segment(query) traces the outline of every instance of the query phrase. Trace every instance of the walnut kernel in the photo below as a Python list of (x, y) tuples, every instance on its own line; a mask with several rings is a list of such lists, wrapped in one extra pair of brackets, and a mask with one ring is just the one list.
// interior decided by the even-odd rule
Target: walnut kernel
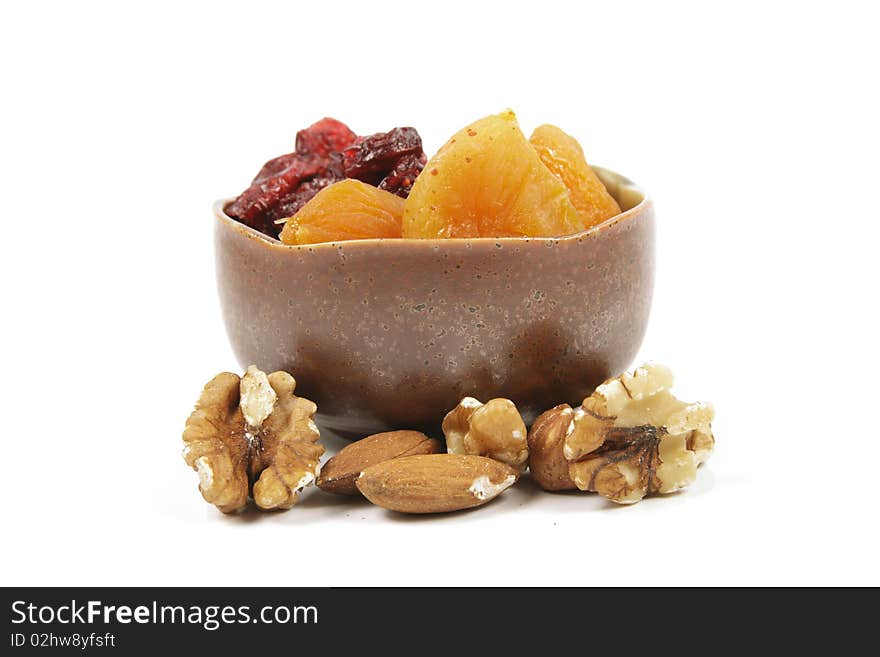
[(507, 399), (497, 398), (483, 404), (473, 397), (466, 397), (443, 419), (442, 428), (446, 440), (448, 453), (489, 457), (507, 464), (521, 473), (525, 469), (529, 456), (526, 427), (514, 403)]
[(532, 480), (547, 491), (571, 490), (578, 488), (570, 476), (569, 461), (564, 457), (563, 448), (566, 436), (574, 415), (573, 409), (567, 404), (560, 404), (542, 414), (536, 419), (528, 433), (529, 460), (529, 468)]
[(612, 501), (625, 504), (639, 501), (647, 495), (671, 493), (692, 484), (696, 476), (697, 467), (707, 459), (714, 446), (711, 424), (714, 414), (712, 406), (701, 402), (689, 404), (676, 399), (669, 391), (673, 381), (671, 371), (664, 366), (649, 364), (603, 382), (573, 415), (563, 444), (563, 454), (570, 463), (569, 474), (579, 489), (598, 492)]
[(284, 371), (267, 375), (251, 365), (242, 378), (229, 372), (219, 374), (206, 385), (187, 423), (183, 436), (185, 462), (199, 473), (199, 488), (205, 500), (229, 514), (245, 507), (250, 495), (260, 509), (288, 509), (296, 503), (299, 491), (315, 481), (324, 449), (318, 441), (319, 432), (313, 418), (317, 408), (313, 402), (295, 395), (296, 380)]

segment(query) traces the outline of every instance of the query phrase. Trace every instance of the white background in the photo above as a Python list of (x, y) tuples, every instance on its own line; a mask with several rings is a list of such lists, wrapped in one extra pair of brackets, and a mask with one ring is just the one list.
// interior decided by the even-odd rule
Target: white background
[[(676, 3), (561, 3), (532, 3), (297, 3), (184, 4), (6, 3), (0, 11), (2, 219), (6, 236), (0, 241), (3, 298), (2, 459), (3, 540), (0, 544), (0, 583), (5, 585), (732, 584), (878, 584), (878, 359), (877, 338), (878, 150), (877, 19), (868, 3)], [(238, 193), (267, 158), (290, 150), (296, 130), (325, 115), (337, 116), (362, 134), (415, 124), (429, 153), (467, 122), (510, 106), (526, 130), (553, 121), (581, 139), (589, 160), (629, 175), (653, 195), (659, 223), (657, 286), (649, 329), (640, 357), (671, 365), (682, 397), (715, 403), (718, 449), (691, 491), (627, 508), (612, 507), (597, 496), (544, 494), (525, 482), (486, 508), (465, 514), (411, 519), (312, 490), (288, 513), (225, 517), (203, 501), (180, 455), (182, 426), (204, 383), (218, 371), (238, 368), (225, 338), (214, 284), (211, 202)]]

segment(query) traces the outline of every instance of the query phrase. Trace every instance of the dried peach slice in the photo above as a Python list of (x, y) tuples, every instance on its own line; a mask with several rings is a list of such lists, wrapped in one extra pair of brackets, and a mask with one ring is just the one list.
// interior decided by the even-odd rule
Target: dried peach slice
[(592, 227), (617, 214), (621, 211), (616, 201), (608, 192), (602, 182), (587, 163), (582, 149), (577, 140), (556, 126), (545, 124), (536, 128), (531, 137), (530, 141), (544, 165), (565, 184), (569, 191), (571, 200), (581, 217), (585, 228)]
[(292, 217), (288, 219), (278, 239), (287, 244), (310, 244), (335, 241), (377, 238), (401, 238), (401, 224), (405, 200), (391, 193), (354, 179), (347, 179), (332, 184), (322, 190), (307, 203)]
[(403, 236), (413, 238), (498, 237), (511, 236), (559, 236), (582, 231), (584, 226), (564, 184), (546, 168), (521, 131), (514, 113), (508, 110), (499, 114), (484, 118), (459, 131), (430, 159), (414, 184), (404, 209)]

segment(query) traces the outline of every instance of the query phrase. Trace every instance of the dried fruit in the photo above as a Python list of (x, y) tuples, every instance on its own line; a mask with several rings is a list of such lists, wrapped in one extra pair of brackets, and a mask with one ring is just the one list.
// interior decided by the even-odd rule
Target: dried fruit
[(277, 207), (270, 213), (274, 220), (276, 235), (282, 228), (287, 219), (295, 214), (320, 191), (331, 184), (344, 180), (346, 176), (342, 173), (341, 154), (333, 153), (327, 158), (325, 169), (317, 175), (300, 183), (297, 187), (286, 195), (279, 201)]
[(206, 385), (187, 423), (183, 436), (185, 462), (199, 473), (199, 488), (205, 500), (229, 514), (246, 507), (250, 494), (260, 509), (288, 509), (296, 503), (299, 492), (317, 478), (320, 457), (325, 450), (318, 441), (319, 431), (313, 420), (316, 409), (315, 403), (294, 394), (296, 383), (293, 377), (282, 371), (267, 375), (251, 365), (242, 378), (228, 372), (219, 374)]
[(358, 136), (343, 123), (332, 118), (326, 117), (306, 128), (298, 132), (296, 138), (296, 152), (300, 154), (313, 154), (328, 157), (333, 153), (338, 153), (352, 144)]
[(451, 454), (431, 454), (405, 457), (386, 461), (365, 469), (356, 483), (363, 495), (374, 504), (392, 510), (407, 513), (434, 513), (454, 511), (479, 506), (493, 499), (513, 484), (517, 478), (517, 472), (501, 462), (478, 456)]
[(564, 456), (570, 463), (570, 476), (580, 490), (595, 491), (617, 503), (634, 503), (647, 495), (674, 492), (691, 484), (695, 479), (698, 465), (707, 459), (714, 445), (711, 424), (714, 414), (711, 406), (704, 403), (685, 403), (675, 398), (669, 391), (673, 377), (667, 367), (649, 364), (603, 382), (572, 416), (564, 443)]
[(583, 222), (571, 201), (566, 186), (547, 169), (522, 133), (513, 112), (508, 110), (498, 115), (486, 117), (456, 133), (428, 162), (413, 186), (404, 211), (403, 236), (413, 238), (533, 236), (559, 236), (578, 232), (584, 228)]
[(573, 409), (567, 404), (561, 404), (540, 415), (533, 424), (528, 435), (529, 459), (529, 468), (532, 480), (547, 491), (571, 490), (578, 488), (570, 477), (569, 464), (563, 453), (564, 442), (574, 415)]
[(430, 438), (421, 432), (406, 430), (401, 430), (372, 435), (348, 445), (325, 463), (317, 480), (318, 487), (327, 492), (346, 495), (360, 495), (355, 481), (367, 467), (393, 459), (414, 455), (441, 453), (443, 449), (440, 441)]
[[(297, 133), (295, 152), (276, 157), (263, 166), (247, 190), (226, 207), (226, 213), (243, 223), (272, 237), (277, 237), (283, 223), (301, 209), (323, 189), (348, 177), (361, 180), (403, 198), (407, 196), (425, 161), (420, 138), (415, 128), (399, 128), (367, 137), (358, 137), (344, 124), (332, 118), (325, 118)], [(378, 233), (362, 237), (382, 237)]]
[(297, 158), (297, 153), (288, 153), (272, 159), (265, 163), (253, 180), (252, 184), (257, 183), (261, 183), (279, 174), (292, 165)]
[(581, 217), (584, 229), (595, 226), (607, 219), (620, 213), (620, 208), (614, 198), (610, 195), (602, 182), (587, 163), (580, 145), (577, 140), (554, 125), (542, 125), (535, 129), (530, 140), (544, 165), (563, 182), (569, 191), (571, 200)]
[(507, 399), (497, 398), (483, 404), (473, 397), (464, 397), (458, 406), (447, 414), (442, 423), (442, 429), (446, 439), (448, 452), (454, 454), (465, 454), (489, 457), (507, 464), (520, 473), (524, 470), (529, 456), (526, 427), (514, 403)]
[(320, 191), (293, 216), (285, 224), (279, 238), (285, 244), (312, 244), (324, 242), (372, 238), (392, 238), (401, 236), (401, 224), (404, 200), (395, 195), (359, 181), (347, 179), (335, 183)]
[(226, 208), (226, 213), (248, 226), (273, 237), (279, 234), (274, 222), (278, 218), (275, 212), (281, 200), (293, 193), (302, 181), (317, 175), (325, 169), (325, 161), (321, 158), (307, 155), (292, 154), (276, 158), (265, 165), (258, 176), (247, 189)]
[(397, 127), (386, 133), (379, 133), (362, 138), (343, 151), (343, 165), (345, 176), (373, 184), (377, 184), (394, 169), (400, 159), (409, 155), (423, 156), (422, 144), (419, 134), (413, 127)]
[(382, 180), (379, 184), (379, 188), (395, 194), (403, 198), (407, 198), (415, 181), (425, 165), (426, 159), (424, 153), (406, 155), (400, 158), (392, 169)]

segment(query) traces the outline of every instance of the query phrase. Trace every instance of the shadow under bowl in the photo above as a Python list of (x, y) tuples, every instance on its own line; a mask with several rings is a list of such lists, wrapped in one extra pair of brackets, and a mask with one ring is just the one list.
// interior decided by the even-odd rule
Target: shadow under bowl
[(229, 199), (214, 204), (216, 269), (223, 316), (232, 348), (242, 368), (253, 363), (265, 371), (286, 370), (297, 378), (297, 393), (318, 403), (318, 423), (344, 436), (357, 437), (394, 428), (436, 428), (444, 416), (463, 396), (512, 398), (528, 423), (540, 412), (562, 402), (577, 404), (601, 381), (626, 369), (637, 353), (648, 322), (655, 266), (653, 205), (631, 181), (606, 169), (594, 168), (624, 211), (589, 231), (557, 238), (377, 239), (295, 246), (285, 245), (230, 218), (224, 211)]

